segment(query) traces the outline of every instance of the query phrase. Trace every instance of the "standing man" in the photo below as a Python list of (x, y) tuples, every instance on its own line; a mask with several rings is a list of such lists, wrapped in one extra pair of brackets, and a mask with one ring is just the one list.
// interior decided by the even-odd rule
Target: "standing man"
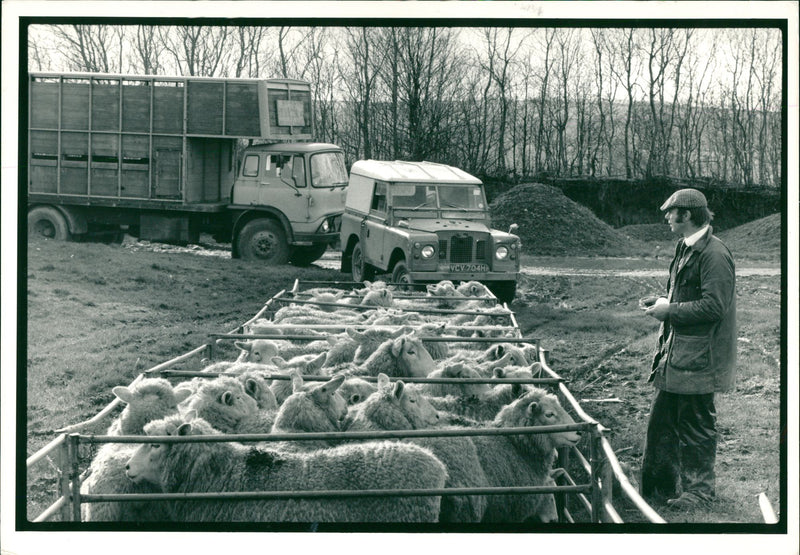
[(670, 508), (685, 509), (705, 504), (715, 497), (715, 461), (717, 438), (714, 393), (729, 391), (734, 383), (737, 346), (735, 272), (731, 251), (712, 233), (710, 224), (713, 214), (708, 208), (705, 196), (697, 189), (682, 189), (677, 191), (660, 207), (672, 231), (683, 236), (676, 246), (665, 297), (642, 299), (646, 314), (661, 322), (650, 378), (656, 390), (649, 418), (642, 468), (641, 494), (656, 501), (666, 501)]

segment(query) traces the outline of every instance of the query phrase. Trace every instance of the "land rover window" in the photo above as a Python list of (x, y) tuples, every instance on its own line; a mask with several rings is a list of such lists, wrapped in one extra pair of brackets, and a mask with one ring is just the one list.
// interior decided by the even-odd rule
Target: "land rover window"
[(245, 159), (242, 175), (245, 177), (254, 177), (258, 176), (259, 155), (247, 155)]
[(425, 185), (399, 184), (393, 186), (391, 190), (392, 198), (392, 208), (435, 208), (436, 204), (436, 194), (435, 187)]
[(371, 210), (376, 211), (383, 213), (386, 213), (387, 208), (386, 191), (386, 183), (378, 182), (375, 184), (375, 188), (371, 205)]
[(442, 209), (454, 208), (458, 209), (481, 210), (485, 210), (485, 202), (481, 188), (477, 186), (466, 186), (462, 185), (456, 186), (441, 185), (438, 187), (439, 197), (439, 202)]

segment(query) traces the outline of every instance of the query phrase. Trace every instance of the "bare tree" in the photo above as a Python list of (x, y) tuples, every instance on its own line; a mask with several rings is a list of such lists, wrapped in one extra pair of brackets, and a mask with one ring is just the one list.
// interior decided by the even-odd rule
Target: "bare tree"
[(257, 26), (241, 26), (234, 29), (232, 33), (233, 45), (233, 63), (234, 77), (260, 77), (261, 60), (260, 57), (264, 42), (268, 32), (268, 28)]
[(67, 61), (69, 70), (75, 71), (107, 73), (121, 69), (112, 63), (113, 36), (111, 27), (107, 25), (58, 25), (53, 28), (54, 35), (59, 43), (59, 49)]
[(174, 63), (180, 75), (197, 76), (219, 76), (227, 71), (226, 58), (229, 54), (229, 48), (228, 39), (231, 33), (231, 27), (203, 26), (178, 26), (159, 29), (159, 38), (163, 42), (165, 51), (171, 55)]

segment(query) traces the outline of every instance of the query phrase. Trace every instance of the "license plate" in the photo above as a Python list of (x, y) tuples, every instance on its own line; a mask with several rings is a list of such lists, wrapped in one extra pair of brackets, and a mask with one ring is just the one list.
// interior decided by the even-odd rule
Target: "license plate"
[(489, 268), (487, 264), (481, 264), (459, 263), (451, 263), (449, 267), (451, 272), (488, 272)]

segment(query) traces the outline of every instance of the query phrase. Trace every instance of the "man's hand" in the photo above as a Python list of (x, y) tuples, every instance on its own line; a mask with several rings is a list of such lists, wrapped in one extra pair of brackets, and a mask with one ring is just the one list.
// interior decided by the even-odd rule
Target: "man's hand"
[(657, 302), (652, 306), (645, 310), (645, 314), (654, 318), (660, 321), (664, 321), (668, 317), (669, 313), (669, 303), (664, 299), (662, 300), (665, 302)]

